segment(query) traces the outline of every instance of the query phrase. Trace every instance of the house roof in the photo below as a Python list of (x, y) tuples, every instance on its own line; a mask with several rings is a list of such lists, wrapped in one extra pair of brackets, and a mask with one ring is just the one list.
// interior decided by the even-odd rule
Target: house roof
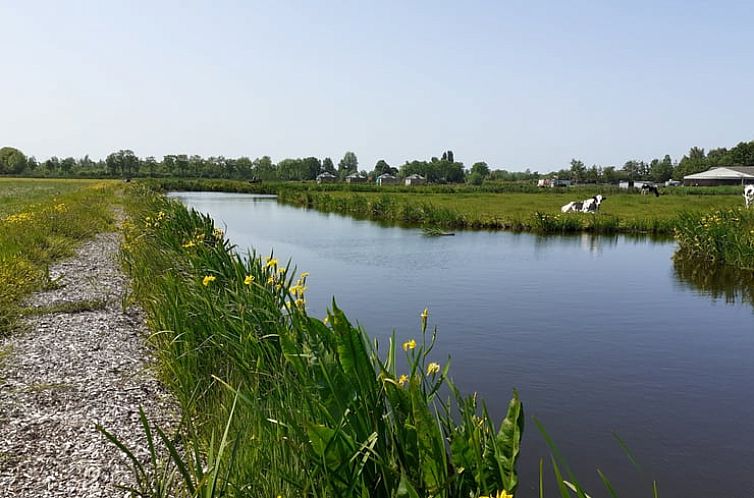
[(319, 178), (327, 178), (325, 177), (335, 178), (335, 175), (332, 174), (328, 172), (323, 172), (316, 177)]
[(367, 177), (359, 173), (354, 173), (349, 175), (345, 178), (365, 178)]
[(754, 178), (754, 166), (732, 166), (728, 167), (722, 167), (712, 168), (706, 171), (700, 173), (684, 176), (684, 180), (715, 179), (725, 180), (750, 178)]
[(393, 175), (387, 173), (383, 173), (383, 174), (378, 176), (378, 178), (381, 178), (386, 179), (384, 178), (393, 179), (397, 178)]
[(425, 178), (418, 174), (413, 174), (407, 177), (405, 178), (407, 179), (423, 179)]

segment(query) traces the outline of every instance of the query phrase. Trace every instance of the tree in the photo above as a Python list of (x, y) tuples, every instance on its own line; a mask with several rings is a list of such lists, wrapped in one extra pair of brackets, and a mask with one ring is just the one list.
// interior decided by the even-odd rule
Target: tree
[(654, 159), (650, 164), (649, 178), (653, 181), (659, 183), (664, 183), (672, 177), (673, 171), (673, 166), (671, 157), (666, 154), (662, 160)]
[(4, 147), (0, 149), (0, 174), (18, 174), (25, 170), (27, 166), (27, 158), (21, 151), (13, 147)]
[(333, 174), (337, 173), (333, 162), (331, 158), (326, 156), (322, 162), (322, 172), (327, 172)]
[(305, 172), (305, 177), (301, 179), (314, 180), (320, 172), (322, 165), (319, 159), (315, 157), (308, 157), (303, 159), (303, 168)]
[(376, 164), (373, 172), (374, 176), (379, 176), (383, 174), (389, 174), (394, 175), (398, 172), (397, 168), (391, 167), (384, 159), (379, 159)]
[(477, 162), (472, 165), (470, 171), (470, 175), (475, 175), (475, 174), (479, 175), (483, 179), (490, 175), (490, 170), (486, 162), (481, 162)]
[(338, 165), (338, 172), (341, 178), (343, 178), (348, 175), (354, 173), (358, 170), (358, 160), (356, 154), (350, 151), (347, 151), (341, 160)]
[(254, 160), (252, 171), (255, 177), (262, 180), (268, 181), (277, 179), (277, 167), (272, 162), (270, 156), (264, 156)]
[(673, 179), (682, 180), (684, 176), (706, 171), (709, 167), (703, 148), (696, 147), (692, 147), (687, 155), (683, 156), (678, 165), (673, 172)]
[(579, 183), (583, 182), (586, 178), (586, 168), (583, 162), (579, 160), (572, 159), (570, 163), (570, 171), (572, 180)]

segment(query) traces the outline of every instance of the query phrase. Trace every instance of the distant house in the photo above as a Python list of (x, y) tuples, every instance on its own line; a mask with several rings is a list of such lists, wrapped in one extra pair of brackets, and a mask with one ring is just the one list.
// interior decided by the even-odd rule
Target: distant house
[(347, 176), (346, 175), (345, 181), (348, 183), (363, 183), (367, 182), (367, 177), (363, 175), (358, 173), (354, 173)]
[(316, 177), (316, 181), (318, 184), (327, 183), (332, 183), (336, 181), (337, 177), (334, 175), (328, 172), (323, 172)]
[(406, 186), (415, 185), (419, 185), (426, 184), (427, 180), (423, 177), (417, 174), (413, 174), (406, 177), (404, 181)]
[(730, 166), (728, 167), (716, 167), (700, 173), (689, 175), (683, 177), (683, 184), (686, 186), (702, 186), (731, 185), (754, 184), (754, 166), (739, 167), (737, 166)]
[(539, 179), (537, 183), (537, 187), (544, 188), (567, 187), (571, 185), (571, 180), (560, 179), (554, 178), (549, 178), (545, 179)]
[(398, 178), (393, 175), (386, 173), (378, 176), (376, 180), (377, 185), (389, 185), (396, 184), (399, 182)]

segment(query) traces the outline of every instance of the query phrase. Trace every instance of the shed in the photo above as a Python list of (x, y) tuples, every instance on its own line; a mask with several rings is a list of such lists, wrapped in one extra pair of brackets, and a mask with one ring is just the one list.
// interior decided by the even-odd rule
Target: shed
[(386, 173), (383, 174), (378, 176), (376, 180), (376, 183), (381, 186), (381, 185), (396, 184), (399, 182), (398, 178), (393, 175)]
[(405, 185), (409, 186), (412, 185), (419, 185), (426, 184), (427, 180), (423, 177), (420, 175), (416, 174), (412, 174), (405, 178)]
[(716, 167), (700, 173), (689, 175), (683, 177), (683, 182), (685, 186), (702, 186), (731, 185), (754, 184), (754, 166), (728, 166), (726, 167)]
[(347, 176), (346, 175), (345, 181), (348, 183), (363, 183), (367, 182), (367, 177), (358, 173), (354, 173)]
[(336, 181), (337, 177), (334, 175), (328, 172), (323, 172), (316, 177), (316, 181), (318, 184), (325, 183), (332, 183)]

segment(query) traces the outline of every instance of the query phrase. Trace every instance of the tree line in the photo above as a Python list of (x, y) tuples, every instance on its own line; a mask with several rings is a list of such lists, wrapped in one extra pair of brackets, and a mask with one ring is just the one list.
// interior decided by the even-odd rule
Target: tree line
[(432, 183), (463, 183), (480, 184), (486, 181), (531, 181), (545, 176), (571, 180), (581, 183), (616, 183), (622, 180), (644, 180), (664, 182), (670, 179), (681, 180), (683, 176), (700, 172), (716, 166), (754, 166), (754, 141), (740, 143), (731, 149), (715, 148), (706, 153), (703, 148), (693, 147), (676, 164), (669, 155), (649, 161), (629, 160), (622, 167), (593, 165), (589, 168), (581, 160), (573, 159), (568, 167), (552, 173), (542, 174), (536, 171), (511, 172), (503, 169), (491, 169), (486, 162), (476, 162), (467, 170), (462, 162), (456, 161), (453, 152), (449, 150), (429, 160), (411, 160), (395, 168), (380, 158), (371, 170), (359, 169), (359, 162), (355, 152), (347, 151), (336, 165), (330, 157), (287, 158), (276, 163), (267, 155), (252, 160), (247, 157), (229, 158), (221, 156), (205, 157), (183, 154), (167, 155), (160, 159), (150, 156), (143, 158), (136, 156), (132, 150), (121, 150), (110, 154), (103, 160), (92, 160), (88, 155), (78, 159), (71, 157), (61, 159), (54, 156), (41, 162), (12, 147), (0, 147), (0, 175), (18, 175), (60, 177), (185, 177), (275, 181), (293, 181), (314, 180), (320, 174), (327, 172), (342, 179), (355, 173), (374, 178), (386, 173), (402, 177), (418, 173)]

